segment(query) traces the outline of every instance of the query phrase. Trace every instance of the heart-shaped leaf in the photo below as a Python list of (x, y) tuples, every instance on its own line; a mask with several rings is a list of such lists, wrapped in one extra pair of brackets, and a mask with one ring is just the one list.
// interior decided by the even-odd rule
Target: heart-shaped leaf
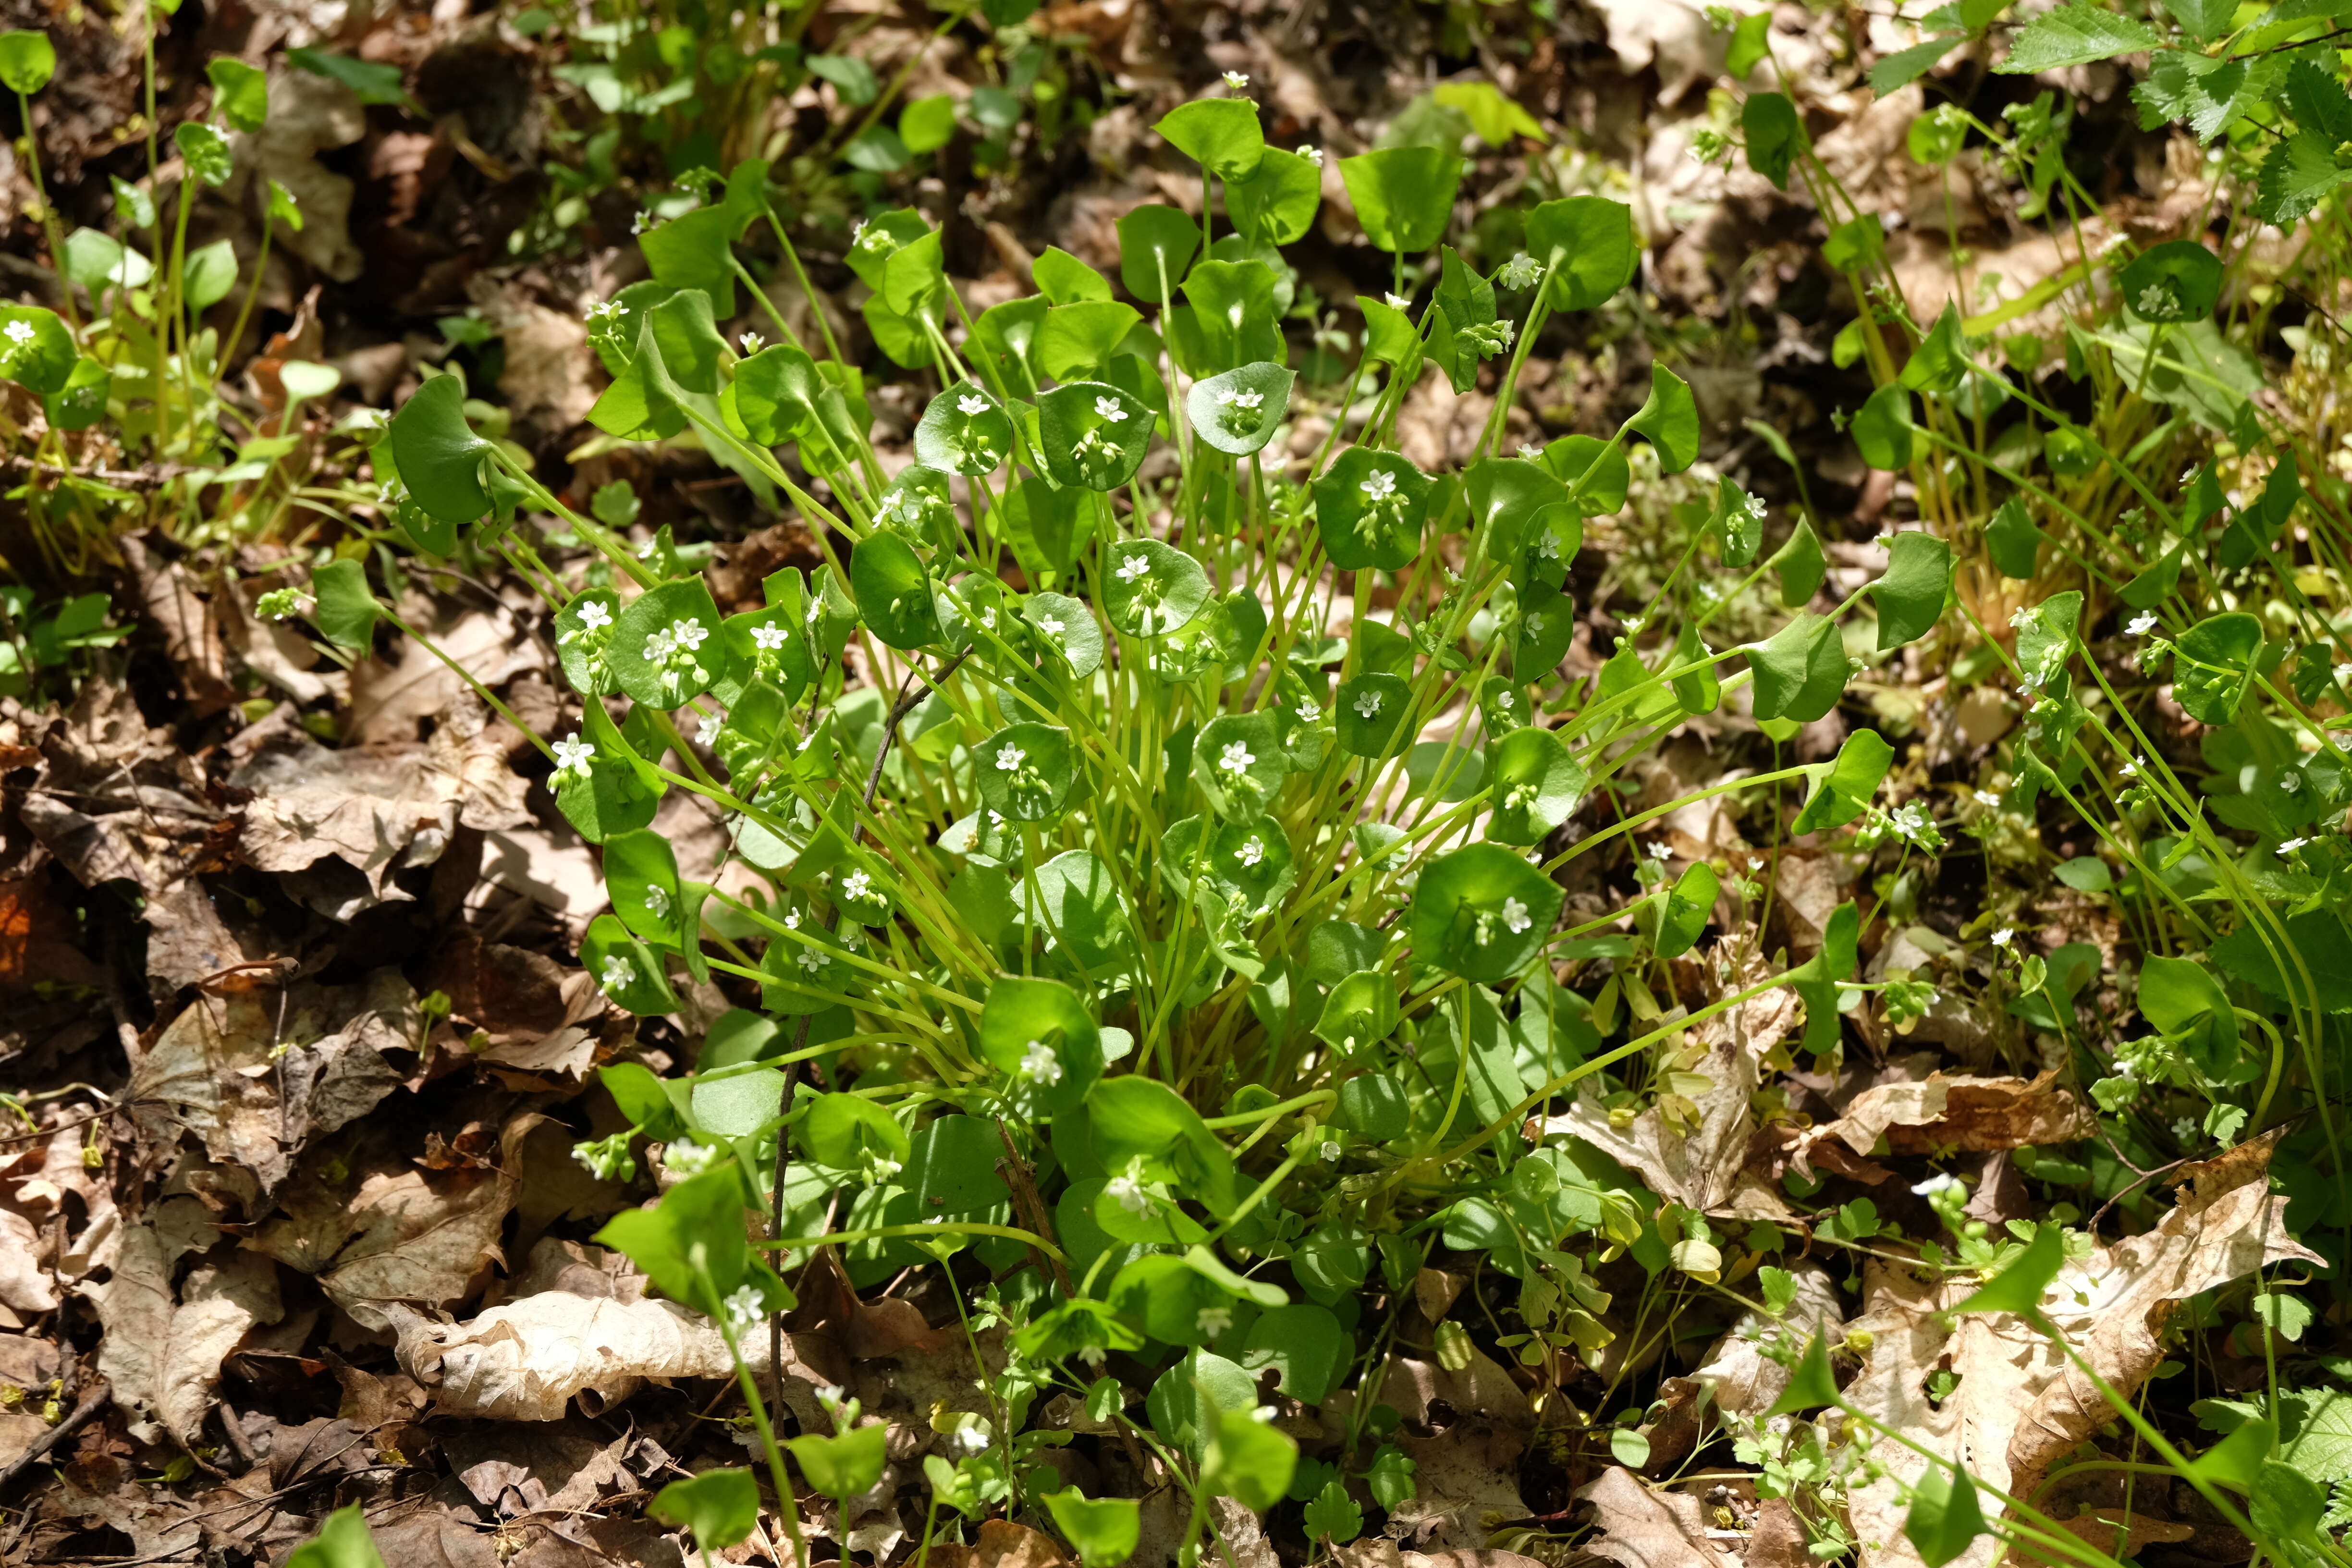
[(1661, 960), (1678, 957), (1691, 951), (1712, 917), (1720, 889), (1719, 879), (1711, 866), (1703, 861), (1691, 864), (1662, 897), (1654, 948), (1655, 956)]
[(1280, 149), (1267, 148), (1256, 170), (1245, 178), (1229, 181), (1224, 193), (1228, 211), (1240, 231), (1268, 243), (1286, 246), (1303, 238), (1311, 227), (1320, 202), (1322, 170), (1321, 161)]
[(1186, 408), (1193, 430), (1211, 447), (1233, 456), (1245, 456), (1264, 448), (1286, 413), (1295, 376), (1291, 370), (1269, 362), (1258, 362), (1195, 382), (1187, 395)]
[(1057, 483), (1107, 492), (1129, 482), (1139, 468), (1150, 446), (1154, 420), (1150, 408), (1131, 393), (1104, 382), (1078, 380), (1045, 393), (1037, 402), (1040, 446), (1047, 471)]
[(260, 131), (266, 123), (268, 107), (267, 72), (238, 59), (226, 56), (215, 58), (207, 64), (206, 74), (215, 89), (214, 110), (236, 130), (249, 133)]
[(699, 1552), (708, 1555), (748, 1538), (757, 1524), (760, 1502), (758, 1485), (748, 1468), (714, 1468), (667, 1485), (653, 1499), (648, 1510), (658, 1521), (691, 1530)]
[(1032, 823), (1054, 820), (1064, 811), (1082, 772), (1067, 731), (1042, 723), (1027, 722), (1010, 726), (980, 743), (974, 753), (974, 776), (982, 796), (991, 809), (1008, 821)]
[(1202, 99), (1179, 106), (1159, 121), (1154, 128), (1165, 141), (1201, 165), (1206, 173), (1223, 181), (1246, 178), (1257, 169), (1265, 149), (1257, 107), (1247, 99)]
[(1628, 205), (1599, 196), (1577, 196), (1538, 205), (1528, 213), (1524, 230), (1528, 255), (1551, 270), (1550, 302), (1555, 310), (1585, 310), (1597, 308), (1630, 282), (1638, 267), (1641, 251)]
[(1568, 818), (1588, 786), (1588, 774), (1553, 731), (1532, 724), (1511, 731), (1487, 749), (1486, 781), (1494, 800), (1486, 837), (1499, 843), (1525, 846), (1536, 845)]
[[(1171, 300), (1175, 291), (1183, 282), (1201, 244), (1201, 224), (1176, 208), (1155, 204), (1135, 207), (1117, 221), (1120, 255), (1120, 279), (1130, 295), (1148, 303), (1163, 304)], [(1101, 298), (1109, 298), (1107, 288)]]
[(1822, 718), (1836, 706), (1848, 677), (1850, 664), (1835, 621), (1810, 614), (1800, 614), (1772, 637), (1746, 649), (1754, 679), (1754, 714), (1760, 720), (1785, 718), (1803, 724)]
[(1118, 542), (1107, 550), (1104, 556), (1112, 568), (1108, 578), (1099, 584), (1102, 607), (1111, 625), (1124, 635), (1138, 637), (1162, 637), (1186, 626), (1208, 602), (1213, 591), (1204, 570), (1192, 557), (1157, 540)]
[(1880, 387), (1866, 401), (1852, 420), (1851, 430), (1864, 462), (1874, 470), (1894, 471), (1906, 468), (1912, 460), (1913, 426), (1910, 392), (1897, 384)]
[(1564, 901), (1564, 890), (1508, 847), (1490, 843), (1468, 846), (1440, 858), (1423, 869), (1414, 890), (1409, 919), (1410, 938), (1416, 961), (1480, 984), (1498, 984), (1515, 974), (1540, 956)]
[(464, 415), (465, 390), (457, 377), (446, 374), (427, 378), (389, 423), (392, 448), (403, 481), (418, 504), (432, 516), (457, 526), (474, 522), (490, 511), (490, 499), (478, 476), (482, 462), (494, 445), (473, 431)]
[[(1113, 296), (1108, 280), (1090, 266), (1059, 247), (1048, 247), (1033, 264), (1033, 279), (1049, 307), (1086, 300), (1109, 301)], [(1195, 231), (1188, 218), (1182, 226), (1189, 235)]]
[(1656, 452), (1662, 471), (1669, 474), (1681, 472), (1697, 459), (1700, 444), (1700, 426), (1696, 401), (1687, 384), (1671, 371), (1653, 363), (1651, 393), (1643, 406), (1628, 423), (1628, 427), (1647, 438)]
[(1472, 524), (1486, 531), (1486, 551), (1491, 559), (1510, 560), (1520, 554), (1532, 537), (1531, 527), (1536, 517), (1544, 508), (1567, 501), (1568, 489), (1544, 466), (1523, 458), (1487, 458), (1473, 465), (1465, 478), (1465, 490)]
[(1877, 650), (1884, 652), (1922, 637), (1940, 617), (1951, 585), (1954, 567), (1950, 546), (1932, 534), (1916, 530), (1898, 532), (1892, 542), (1888, 570), (1869, 590), (1879, 616)]
[(1072, 381), (1098, 375), (1142, 318), (1132, 306), (1108, 300), (1084, 300), (1051, 308), (1040, 327), (1031, 352), (1037, 366), (1055, 380)]
[(1399, 454), (1353, 446), (1339, 455), (1313, 485), (1318, 529), (1327, 555), (1339, 570), (1401, 570), (1420, 553), (1423, 524), (1435, 482)]
[(1425, 251), (1444, 237), (1465, 167), (1462, 160), (1429, 146), (1408, 146), (1381, 150), (1341, 160), (1339, 170), (1366, 237), (1380, 249), (1400, 254)]

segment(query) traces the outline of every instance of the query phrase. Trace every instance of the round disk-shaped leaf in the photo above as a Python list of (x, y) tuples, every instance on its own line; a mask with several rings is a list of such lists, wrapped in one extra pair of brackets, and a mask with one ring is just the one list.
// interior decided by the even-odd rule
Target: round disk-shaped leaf
[(52, 426), (62, 430), (86, 430), (105, 418), (113, 375), (105, 362), (88, 356), (77, 359), (62, 388), (43, 397), (44, 413)]
[(0, 305), (0, 373), (39, 395), (54, 395), (65, 389), (76, 367), (78, 353), (71, 333), (55, 312), (37, 306)]
[(1497, 984), (1517, 973), (1538, 957), (1564, 903), (1564, 890), (1515, 852), (1497, 844), (1478, 844), (1456, 850), (1436, 860), (1422, 872), (1414, 892), (1409, 927), (1413, 953), (1419, 961), (1480, 984)]
[(1272, 714), (1223, 714), (1201, 728), (1194, 743), (1193, 777), (1219, 816), (1227, 819), (1255, 816), (1263, 812), (1287, 772), (1287, 760)]
[(0, 33), (0, 84), (14, 93), (30, 96), (45, 88), (55, 74), (56, 58), (53, 45), (44, 32), (27, 29)]
[(1066, 662), (1073, 678), (1085, 679), (1100, 668), (1104, 654), (1104, 640), (1099, 625), (1084, 602), (1058, 594), (1041, 592), (1029, 595), (1023, 605), (1023, 616), (1035, 630), (1040, 639)]
[(675, 709), (709, 689), (724, 673), (729, 660), (725, 642), (719, 633), (721, 617), (708, 589), (698, 577), (670, 582), (647, 591), (625, 608), (614, 622), (605, 658), (613, 679), (631, 699), (658, 709)]
[(1186, 398), (1187, 410), (1193, 430), (1210, 446), (1230, 456), (1247, 456), (1264, 447), (1286, 412), (1295, 378), (1294, 372), (1270, 362), (1256, 362), (1194, 383)]
[(1486, 458), (1474, 465), (1466, 478), (1466, 495), (1473, 524), (1485, 526), (1487, 535), (1486, 552), (1491, 558), (1507, 561), (1517, 557), (1526, 542), (1531, 540), (1534, 519), (1547, 508), (1567, 502), (1567, 487), (1543, 466), (1523, 458)]
[(919, 462), (903, 468), (877, 499), (877, 521), (884, 527), (911, 541), (937, 541), (943, 527), (953, 528), (953, 509), (948, 472)]
[(1255, 173), (1265, 153), (1265, 142), (1256, 105), (1247, 99), (1202, 99), (1179, 106), (1158, 121), (1155, 128), (1165, 141), (1201, 164), (1206, 173), (1227, 182), (1244, 178)]
[(930, 576), (911, 545), (894, 533), (877, 531), (856, 545), (850, 563), (850, 583), (863, 620), (880, 640), (896, 648), (915, 649), (939, 641), (942, 636)]
[(982, 1052), (1014, 1081), (1017, 1095), (1045, 1116), (1056, 1115), (1079, 1104), (1100, 1077), (1104, 1066), (1099, 1031), (1069, 987), (1053, 980), (1005, 977), (993, 983), (979, 1021)]
[(1213, 835), (1205, 853), (1202, 873), (1217, 889), (1251, 917), (1271, 911), (1296, 881), (1295, 856), (1289, 839), (1276, 819), (1262, 815), (1252, 820), (1227, 822)]
[(1388, 755), (1412, 704), (1412, 690), (1403, 677), (1391, 673), (1365, 673), (1345, 682), (1339, 688), (1332, 712), (1339, 748), (1356, 756), (1377, 758)]
[(608, 913), (597, 916), (583, 937), (581, 948), (583, 965), (611, 1002), (638, 1016), (658, 1016), (674, 1010), (679, 1004), (667, 981), (661, 962), (649, 947), (635, 938), (617, 916)]
[(1399, 454), (1354, 446), (1340, 455), (1313, 484), (1318, 525), (1326, 552), (1335, 566), (1342, 570), (1399, 570), (1411, 563), (1420, 552), (1423, 523), (1435, 482)]
[(607, 658), (621, 607), (619, 595), (609, 588), (589, 588), (572, 598), (556, 615), (558, 660), (570, 685), (583, 695), (604, 696), (618, 689)]
[(434, 517), (459, 526), (475, 521), (490, 510), (490, 500), (478, 477), (481, 461), (493, 445), (472, 430), (463, 415), (464, 387), (455, 375), (438, 375), (426, 380), (390, 422), (390, 437), (400, 476), (417, 503)]
[(1111, 566), (1109, 578), (1100, 584), (1101, 607), (1113, 626), (1126, 636), (1161, 637), (1185, 626), (1211, 597), (1211, 585), (1202, 566), (1190, 556), (1155, 539), (1114, 543), (1106, 552)]
[(1139, 468), (1151, 439), (1153, 418), (1148, 406), (1129, 392), (1105, 382), (1072, 382), (1045, 394), (1038, 401), (1039, 437), (1046, 469), (1057, 482), (1107, 492), (1129, 482)]
[(1417, 252), (1428, 249), (1444, 237), (1464, 171), (1463, 160), (1425, 145), (1381, 150), (1340, 161), (1342, 180), (1364, 232), (1375, 247), (1390, 252)]
[(1538, 725), (1514, 730), (1487, 751), (1486, 772), (1494, 800), (1486, 837), (1501, 843), (1532, 846), (1565, 821), (1586, 789), (1589, 776), (1554, 731)]
[(1011, 822), (1045, 822), (1060, 816), (1078, 778), (1079, 764), (1066, 729), (1032, 722), (1013, 725), (981, 743), (973, 758), (979, 790), (989, 807)]
[(2174, 323), (2210, 318), (2218, 302), (2224, 278), (2223, 263), (2210, 249), (2193, 240), (2179, 240), (2153, 247), (2125, 268), (2117, 281), (2125, 304), (2140, 320), (2153, 323)]
[(1575, 624), (1572, 601), (1565, 593), (1556, 593), (1529, 595), (1522, 599), (1512, 654), (1514, 677), (1522, 683), (1538, 680), (1559, 664), (1573, 638)]

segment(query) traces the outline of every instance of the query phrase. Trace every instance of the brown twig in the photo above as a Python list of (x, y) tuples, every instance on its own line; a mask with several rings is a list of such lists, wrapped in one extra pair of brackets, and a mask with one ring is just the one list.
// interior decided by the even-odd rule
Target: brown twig
[(110, 1385), (102, 1382), (94, 1386), (69, 1415), (37, 1438), (0, 1473), (0, 1489), (4, 1489), (21, 1474), (32, 1468), (54, 1447), (94, 1418), (110, 1396)]

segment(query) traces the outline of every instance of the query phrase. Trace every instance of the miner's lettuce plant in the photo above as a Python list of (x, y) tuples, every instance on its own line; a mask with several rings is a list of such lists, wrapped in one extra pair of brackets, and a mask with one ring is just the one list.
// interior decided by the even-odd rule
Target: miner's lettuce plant
[[(588, 930), (581, 958), (614, 1003), (645, 1016), (674, 1010), (680, 979), (720, 978), (756, 1001), (716, 1027), (686, 1079), (618, 1064), (603, 1076), (632, 1130), (581, 1150), (602, 1173), (625, 1174), (647, 1142), (688, 1179), (604, 1232), (670, 1294), (744, 1335), (790, 1300), (777, 1268), (834, 1246), (859, 1284), (966, 1251), (1003, 1278), (983, 1310), (1013, 1329), (1011, 1359), (930, 1470), (936, 1510), (1039, 1500), (1089, 1563), (1132, 1544), (1132, 1503), (1084, 1499), (1035, 1462), (1034, 1400), (1065, 1391), (1161, 1456), (1194, 1489), (1193, 1538), (1217, 1492), (1265, 1508), (1290, 1486), (1292, 1444), (1252, 1416), (1261, 1369), (1290, 1397), (1318, 1403), (1380, 1352), (1355, 1295), (1376, 1272), (1402, 1286), (1434, 1241), (1480, 1247), (1521, 1284), (1529, 1366), (1609, 1338), (1586, 1259), (1645, 1234), (1647, 1205), (1553, 1139), (1528, 1149), (1519, 1123), (1598, 1071), (1687, 1081), (1686, 1030), (1766, 990), (1798, 984), (1821, 1051), (1865, 990), (1918, 1007), (1920, 987), (1857, 984), (1852, 933), (1792, 972), (1748, 951), (1743, 980), (1667, 1018), (1649, 989), (1757, 884), (1701, 862), (1667, 879), (1647, 857), (1634, 903), (1566, 927), (1559, 872), (1578, 857), (1615, 854), (1685, 801), (1625, 810), (1626, 765), (1743, 688), (1776, 739), (1831, 711), (1857, 668), (1933, 628), (1951, 590), (1951, 552), (1931, 533), (1901, 534), (1885, 573), (1825, 615), (1801, 610), (1758, 641), (1716, 646), (1701, 616), (1675, 625), (1666, 599), (1708, 570), (1776, 572), (1793, 607), (1823, 579), (1813, 536), (1758, 563), (1763, 506), (1727, 479), (1642, 636), (1626, 636), (1595, 682), (1562, 672), (1578, 612), (1568, 582), (1588, 521), (1623, 506), (1632, 475), (1690, 469), (1701, 435), (1690, 388), (1661, 363), (1642, 407), (1615, 429), (1502, 451), (1503, 412), (1533, 337), (1554, 314), (1598, 310), (1631, 279), (1639, 250), (1628, 208), (1588, 195), (1536, 207), (1524, 252), (1485, 277), (1444, 247), (1462, 164), (1416, 148), (1372, 153), (1339, 167), (1368, 236), (1431, 289), (1358, 301), (1367, 328), (1327, 437), (1308, 447), (1282, 314), (1299, 284), (1279, 249), (1314, 219), (1322, 153), (1267, 147), (1255, 105), (1235, 96), (1185, 105), (1160, 130), (1202, 168), (1204, 216), (1146, 205), (1121, 221), (1118, 280), (1048, 249), (1032, 294), (972, 315), (943, 270), (939, 236), (912, 210), (869, 218), (849, 247), (876, 342), (898, 365), (937, 377), (907, 466), (887, 475), (868, 443), (867, 374), (772, 310), (731, 339), (746, 231), (771, 216), (764, 166), (740, 165), (718, 199), (644, 236), (652, 276), (590, 312), (612, 383), (591, 418), (621, 440), (687, 438), (813, 526), (827, 563), (770, 577), (761, 607), (724, 616), (703, 580), (570, 509), (469, 420), (454, 378), (427, 381), (373, 453), (393, 515), (420, 552), (499, 552), (548, 594), (580, 727), (545, 742), (556, 804), (603, 853), (613, 908)], [(1397, 449), (1396, 414), (1426, 358), (1461, 386), (1496, 374), (1504, 396), (1463, 471), (1425, 473)], [(1771, 769), (1706, 791), (1799, 791), (1809, 832), (1871, 816), (1892, 752), (1865, 731), (1832, 761)], [(715, 801), (758, 890), (744, 897), (685, 875), (650, 821), (671, 789)], [(818, 1490), (847, 1489), (854, 1420), (788, 1446)], [(1601, 952), (1645, 1027), (1560, 984), (1554, 965)], [(1114, 1351), (1163, 1368), (1136, 1411), (1098, 1370)], [(702, 1245), (745, 1208), (768, 1215), (766, 1256)], [(594, 552), (577, 583), (541, 553), (541, 516)], [(1344, 1514), (1329, 1467), (1297, 1467), (1329, 1535)], [(762, 1414), (756, 1422), (780, 1494), (787, 1459)]]

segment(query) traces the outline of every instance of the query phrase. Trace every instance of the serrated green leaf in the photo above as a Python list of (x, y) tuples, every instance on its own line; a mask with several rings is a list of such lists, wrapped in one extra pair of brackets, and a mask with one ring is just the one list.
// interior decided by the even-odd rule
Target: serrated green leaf
[(2084, 0), (2074, 2), (2033, 17), (2012, 40), (2008, 56), (1994, 70), (1999, 74), (2031, 74), (2155, 49), (2161, 40), (2146, 23), (2103, 9)]

